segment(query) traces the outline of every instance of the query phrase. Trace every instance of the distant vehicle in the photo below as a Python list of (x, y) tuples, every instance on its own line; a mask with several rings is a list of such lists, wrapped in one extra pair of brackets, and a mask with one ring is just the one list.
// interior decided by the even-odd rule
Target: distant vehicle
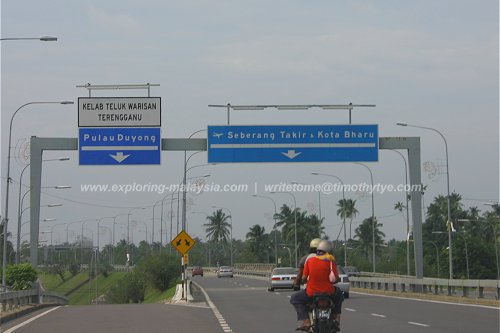
[(203, 268), (198, 266), (194, 266), (196, 267), (193, 267), (192, 272), (192, 277), (199, 275), (202, 277), (203, 277)]
[(229, 277), (233, 278), (233, 271), (232, 267), (228, 266), (220, 266), (218, 270), (217, 271), (217, 276), (218, 278), (225, 277)]
[(278, 288), (291, 289), (298, 290), (301, 288), (298, 286), (296, 286), (296, 276), (298, 271), (296, 268), (288, 267), (282, 267), (278, 268), (274, 268), (269, 277), (268, 284), (268, 291), (273, 291)]
[(345, 298), (349, 298), (350, 285), (349, 278), (349, 277), (344, 270), (345, 269), (341, 266), (337, 266), (338, 274), (339, 272), (340, 282), (336, 283), (335, 286), (336, 287), (341, 289), (343, 293)]
[(347, 266), (343, 267), (344, 271), (349, 277), (353, 276), (354, 277), (359, 277), (361, 275), (358, 269), (354, 266)]

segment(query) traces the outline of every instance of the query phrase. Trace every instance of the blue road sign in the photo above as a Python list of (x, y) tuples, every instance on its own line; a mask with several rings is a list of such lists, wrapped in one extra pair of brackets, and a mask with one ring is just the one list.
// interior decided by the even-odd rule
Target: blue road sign
[(121, 165), (154, 164), (160, 164), (161, 148), (160, 150), (161, 141), (160, 128), (79, 128), (79, 165)]
[(235, 125), (208, 126), (208, 163), (262, 162), (369, 162), (378, 160), (378, 125), (267, 125), (257, 126)]

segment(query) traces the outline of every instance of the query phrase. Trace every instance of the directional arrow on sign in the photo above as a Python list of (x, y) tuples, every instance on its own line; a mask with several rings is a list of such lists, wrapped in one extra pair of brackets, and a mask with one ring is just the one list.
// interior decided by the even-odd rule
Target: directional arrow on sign
[(283, 152), (280, 153), (287, 157), (291, 159), (293, 159), (302, 153), (300, 152), (296, 153), (296, 151), (294, 150), (288, 150), (288, 152), (287, 153)]
[(110, 154), (108, 155), (117, 161), (119, 163), (123, 162), (124, 160), (130, 156), (130, 154), (128, 155), (124, 155), (123, 152), (117, 152), (116, 155)]

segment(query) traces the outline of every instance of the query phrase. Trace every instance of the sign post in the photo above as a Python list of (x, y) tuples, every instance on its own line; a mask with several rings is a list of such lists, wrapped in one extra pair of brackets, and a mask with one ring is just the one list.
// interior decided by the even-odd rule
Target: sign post
[(188, 264), (188, 256), (187, 252), (194, 246), (196, 242), (191, 237), (188, 233), (183, 230), (172, 240), (171, 244), (175, 249), (183, 255), (181, 258), (182, 280), (182, 298), (187, 297), (187, 273), (186, 269)]
[(269, 125), (253, 126), (239, 125), (230, 126), (208, 126), (208, 163), (294, 162), (370, 162), (378, 160), (378, 125)]
[(105, 98), (79, 97), (78, 102), (79, 148), (80, 165), (119, 165), (160, 164), (161, 148), (161, 136), (160, 132), (161, 120), (161, 99), (157, 97), (119, 97)]

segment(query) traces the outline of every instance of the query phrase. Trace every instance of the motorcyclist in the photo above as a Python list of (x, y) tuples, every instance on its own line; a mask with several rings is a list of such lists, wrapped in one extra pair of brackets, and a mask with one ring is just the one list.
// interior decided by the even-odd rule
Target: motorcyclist
[(337, 267), (332, 255), (333, 247), (331, 243), (326, 240), (322, 240), (317, 247), (316, 256), (312, 256), (306, 260), (303, 273), (303, 279), (307, 279), (307, 285), (305, 290), (301, 290), (293, 294), (291, 297), (290, 303), (294, 306), (297, 313), (297, 319), (300, 323), (296, 330), (308, 331), (311, 325), (308, 315), (308, 306), (312, 301), (314, 294), (319, 293), (323, 293), (330, 294), (335, 306), (334, 312), (335, 318), (339, 323), (341, 310), (341, 304), (343, 300), (343, 296), (340, 290), (333, 285), (329, 278), (331, 269), (338, 281)]
[(315, 238), (311, 240), (309, 247), (309, 253), (305, 255), (299, 260), (298, 265), (298, 272), (295, 281), (296, 289), (300, 289), (300, 285), (302, 281), (302, 277), (305, 264), (306, 260), (310, 257), (316, 255), (317, 247), (321, 240), (320, 238)]

